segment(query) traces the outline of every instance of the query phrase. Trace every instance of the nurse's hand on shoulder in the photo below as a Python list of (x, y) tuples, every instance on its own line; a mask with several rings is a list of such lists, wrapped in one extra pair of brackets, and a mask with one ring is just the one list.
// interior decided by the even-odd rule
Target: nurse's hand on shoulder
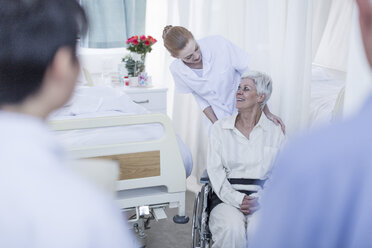
[(252, 214), (259, 209), (259, 207), (258, 198), (256, 197), (245, 195), (243, 199), (242, 203), (240, 206), (240, 211), (245, 215)]
[(267, 118), (274, 122), (276, 125), (280, 125), (283, 132), (285, 135), (285, 126), (283, 122), (279, 117), (272, 114), (269, 109), (267, 105), (267, 103), (264, 107), (263, 111)]
[(268, 119), (269, 119), (275, 123), (276, 125), (280, 125), (283, 132), (285, 135), (285, 125), (283, 121), (282, 121), (280, 117), (276, 116), (271, 113), (267, 114), (269, 115), (266, 115)]

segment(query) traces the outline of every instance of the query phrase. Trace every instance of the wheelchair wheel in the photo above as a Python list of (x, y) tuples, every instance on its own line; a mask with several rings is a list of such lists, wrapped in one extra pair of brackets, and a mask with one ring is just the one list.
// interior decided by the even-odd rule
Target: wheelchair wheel
[(199, 199), (201, 194), (200, 192), (196, 195), (194, 203), (193, 215), (192, 224), (192, 248), (195, 248), (200, 247), (200, 219), (198, 215), (199, 211), (198, 210), (200, 200), (199, 202)]
[(208, 222), (209, 213), (208, 213), (207, 209), (209, 190), (210, 192), (210, 186), (207, 184), (202, 186), (201, 192), (199, 192), (195, 199), (194, 206), (193, 214), (192, 229), (192, 248), (206, 248), (210, 247), (210, 243), (211, 235), (209, 231)]
[(208, 184), (204, 184), (201, 191), (201, 196), (199, 199), (200, 203), (199, 206), (200, 206), (198, 215), (200, 220), (200, 247), (204, 248), (208, 248), (211, 247), (211, 234), (209, 230), (209, 210), (208, 206), (209, 202), (209, 196), (211, 193), (211, 186)]

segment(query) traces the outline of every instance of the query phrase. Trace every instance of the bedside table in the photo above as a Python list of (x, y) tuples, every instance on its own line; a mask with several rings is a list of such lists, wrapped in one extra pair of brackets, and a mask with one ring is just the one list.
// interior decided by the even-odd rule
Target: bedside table
[(127, 88), (122, 89), (135, 103), (139, 104), (147, 109), (152, 112), (157, 113), (162, 113), (167, 114), (167, 88), (157, 87), (146, 88), (136, 87), (131, 87)]

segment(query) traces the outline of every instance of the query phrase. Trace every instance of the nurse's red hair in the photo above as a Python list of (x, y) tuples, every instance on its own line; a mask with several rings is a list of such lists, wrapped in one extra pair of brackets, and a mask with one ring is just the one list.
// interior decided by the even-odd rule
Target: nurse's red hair
[(190, 39), (194, 39), (194, 38), (191, 32), (185, 28), (180, 26), (176, 26), (168, 25), (164, 28), (162, 37), (164, 41), (164, 45), (169, 52), (174, 56), (178, 56), (180, 50), (182, 50), (186, 45), (189, 41)]

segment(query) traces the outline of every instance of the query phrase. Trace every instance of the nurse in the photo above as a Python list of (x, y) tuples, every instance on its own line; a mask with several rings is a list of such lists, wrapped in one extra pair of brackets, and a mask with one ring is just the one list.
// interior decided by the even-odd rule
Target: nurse
[[(210, 36), (197, 41), (194, 38), (191, 32), (184, 27), (167, 25), (164, 29), (163, 34), (164, 46), (176, 60), (170, 65), (170, 70), (174, 79), (176, 90), (180, 93), (192, 93), (199, 106), (203, 112), (210, 121), (208, 124), (208, 130), (215, 121), (231, 115), (237, 112), (235, 105), (236, 90), (240, 81), (241, 75), (248, 67), (249, 57), (247, 53), (221, 36)], [(276, 124), (281, 126), (283, 132), (285, 132), (285, 126), (281, 119), (271, 113), (266, 104), (263, 111), (268, 118)]]

